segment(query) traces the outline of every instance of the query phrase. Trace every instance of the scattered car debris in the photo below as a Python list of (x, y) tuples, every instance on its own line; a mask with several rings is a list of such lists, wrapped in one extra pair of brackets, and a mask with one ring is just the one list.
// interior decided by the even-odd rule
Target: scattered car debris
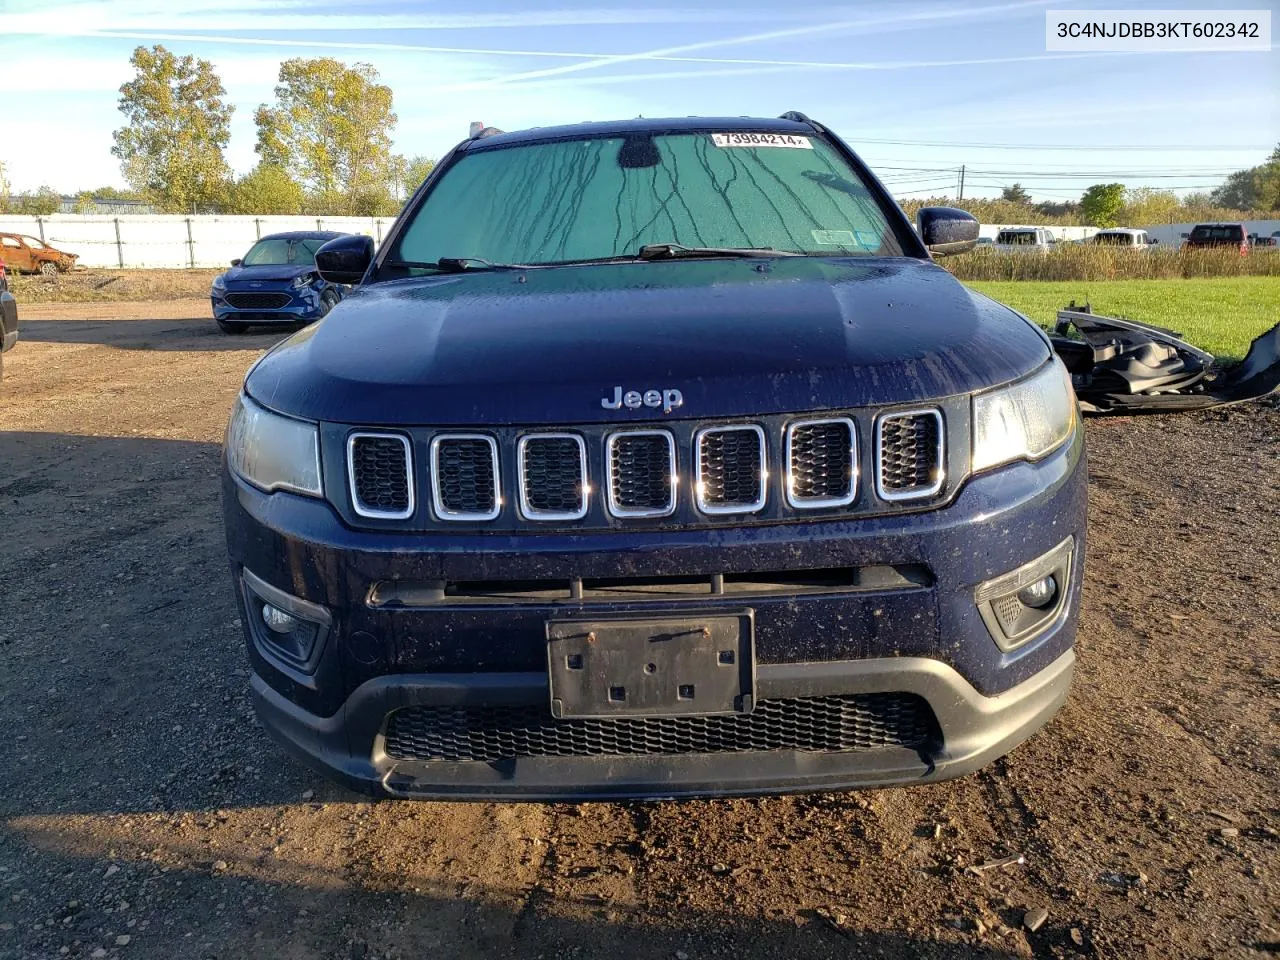
[(1114, 413), (1121, 414), (1199, 410), (1261, 398), (1280, 389), (1280, 323), (1254, 340), (1243, 362), (1226, 369), (1216, 368), (1214, 356), (1182, 340), (1175, 331), (1130, 320), (1093, 314), (1088, 304), (1078, 308), (1074, 302), (1059, 312), (1051, 343), (1071, 374), (1082, 412), (1097, 414)]
[(1014, 865), (1025, 865), (1025, 857), (1019, 854), (986, 861), (980, 864), (967, 866), (965, 872), (980, 875), (988, 871)]

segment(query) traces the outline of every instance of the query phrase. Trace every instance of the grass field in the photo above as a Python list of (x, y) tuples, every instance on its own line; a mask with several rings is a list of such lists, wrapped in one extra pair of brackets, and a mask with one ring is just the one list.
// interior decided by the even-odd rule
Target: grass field
[(1251, 340), (1280, 321), (1280, 277), (1236, 277), (1232, 278), (1098, 281), (974, 281), (967, 285), (1018, 310), (1048, 329), (1053, 324), (1058, 310), (1075, 300), (1076, 304), (1091, 303), (1094, 312), (1154, 324), (1180, 332), (1186, 340), (1224, 359), (1242, 359)]

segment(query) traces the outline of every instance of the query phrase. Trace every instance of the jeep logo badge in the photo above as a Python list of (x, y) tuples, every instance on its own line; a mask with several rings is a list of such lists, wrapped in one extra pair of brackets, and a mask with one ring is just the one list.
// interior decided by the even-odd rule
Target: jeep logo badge
[(648, 389), (642, 392), (633, 390), (624, 392), (622, 386), (615, 386), (612, 398), (608, 397), (601, 398), (601, 405), (604, 409), (617, 410), (623, 407), (634, 410), (643, 406), (662, 409), (665, 414), (683, 405), (682, 391), (676, 389)]

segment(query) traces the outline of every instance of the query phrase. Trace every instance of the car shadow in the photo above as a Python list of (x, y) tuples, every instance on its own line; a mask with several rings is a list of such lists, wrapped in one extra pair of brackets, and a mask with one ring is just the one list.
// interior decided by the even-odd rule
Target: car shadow
[(228, 334), (221, 331), (212, 318), (193, 319), (93, 320), (36, 320), (22, 321), (20, 329), (20, 342), (33, 342), (101, 345), (124, 350), (167, 350), (191, 352), (218, 350), (262, 350), (301, 328), (295, 324), (276, 326), (262, 325), (250, 326), (244, 333)]

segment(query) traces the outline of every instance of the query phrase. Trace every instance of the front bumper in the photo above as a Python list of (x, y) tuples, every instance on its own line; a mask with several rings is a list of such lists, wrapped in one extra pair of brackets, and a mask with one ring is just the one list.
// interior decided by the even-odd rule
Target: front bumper
[[(223, 321), (261, 324), (266, 323), (290, 324), (317, 319), (324, 314), (320, 291), (312, 287), (298, 289), (286, 286), (250, 290), (231, 287), (211, 294), (211, 305), (215, 319)], [(287, 296), (289, 300), (279, 306), (236, 307), (226, 299), (227, 294), (269, 294)]]
[[(297, 755), (328, 775), (360, 790), (392, 796), (517, 798), (660, 797), (850, 788), (926, 782), (965, 774), (1012, 748), (1055, 714), (1070, 683), (1084, 551), (1086, 469), (1080, 433), (1038, 464), (1022, 463), (968, 480), (950, 505), (914, 514), (718, 530), (526, 535), (433, 534), (350, 530), (326, 502), (288, 494), (265, 495), (224, 472), (228, 544), (253, 670), (254, 699), (266, 728)], [(913, 693), (928, 702), (940, 734), (925, 746), (825, 752), (787, 749), (686, 754), (529, 757), (509, 761), (395, 760), (386, 751), (387, 715), (400, 708), (548, 705), (545, 620), (566, 614), (602, 619), (644, 612), (716, 614), (747, 606), (754, 611), (759, 699)], [(384, 581), (530, 579), (573, 572), (585, 577), (674, 575), (915, 563), (932, 572), (928, 583), (840, 592), (668, 601), (508, 603), (499, 599), (388, 610), (371, 602), (371, 585)], [(1063, 614), (1051, 628), (1015, 650), (1001, 650), (979, 613), (975, 591), (982, 585), (1051, 552), (1069, 536), (1075, 544)], [(273, 660), (251, 635), (243, 585), (245, 573), (331, 613), (334, 621), (314, 665), (305, 674)]]
[[(255, 707), (266, 729), (291, 752), (320, 772), (361, 792), (404, 798), (566, 800), (691, 797), (850, 789), (926, 783), (966, 775), (1009, 751), (1050, 720), (1065, 700), (1074, 670), (1075, 654), (1069, 649), (1038, 674), (995, 697), (982, 696), (951, 667), (928, 658), (885, 658), (857, 661), (760, 665), (757, 682), (761, 699), (893, 692), (918, 694), (932, 706), (942, 736), (937, 750), (886, 748), (866, 752), (822, 753), (755, 751), (686, 755), (523, 758), (501, 763), (394, 760), (384, 750), (384, 720), (391, 711), (405, 707), (547, 703), (546, 673), (387, 676), (368, 681), (354, 692), (339, 713), (326, 719), (309, 714), (254, 675), (251, 685)], [(371, 744), (372, 751), (352, 750), (352, 744)]]

